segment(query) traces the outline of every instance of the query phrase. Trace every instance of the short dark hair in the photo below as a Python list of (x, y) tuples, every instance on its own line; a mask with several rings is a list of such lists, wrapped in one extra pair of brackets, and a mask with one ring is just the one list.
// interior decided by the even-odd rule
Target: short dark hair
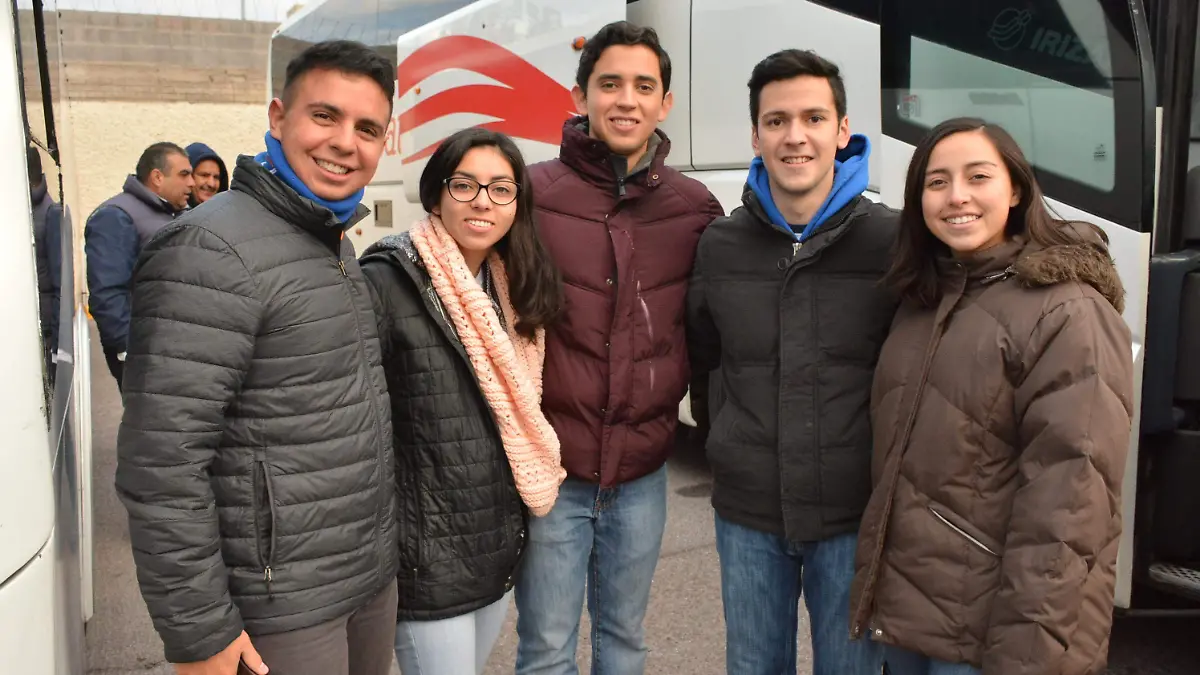
[(35, 186), (40, 184), (42, 180), (44, 172), (40, 153), (35, 146), (31, 145), (27, 147), (27, 168), (30, 185)]
[(661, 45), (656, 31), (649, 27), (642, 27), (627, 21), (618, 21), (604, 26), (583, 45), (576, 76), (576, 84), (586, 93), (589, 80), (597, 62), (605, 50), (612, 46), (646, 46), (658, 56), (663, 96), (670, 90), (671, 74), (671, 64), (670, 57)]
[(289, 104), (294, 84), (305, 74), (314, 70), (331, 70), (347, 74), (366, 76), (378, 84), (388, 100), (390, 106), (394, 96), (396, 73), (394, 68), (389, 60), (361, 42), (346, 40), (332, 40), (312, 44), (287, 64), (282, 99), (285, 107)]
[(550, 325), (559, 317), (564, 302), (561, 275), (540, 238), (534, 219), (534, 200), (532, 184), (522, 154), (511, 138), (504, 134), (478, 127), (469, 127), (453, 134), (444, 140), (430, 158), (423, 171), (419, 183), (419, 194), (423, 208), (430, 213), (440, 204), (446, 180), (452, 176), (468, 152), (475, 147), (494, 147), (510, 162), (518, 187), (517, 206), (513, 226), (494, 246), (504, 263), (509, 282), (511, 303), (517, 315), (515, 329), (524, 337), (532, 337), (538, 327)]
[(136, 168), (136, 176), (139, 182), (146, 184), (149, 180), (151, 173), (156, 169), (166, 174), (169, 167), (168, 157), (173, 154), (182, 155), (185, 159), (189, 157), (185, 150), (177, 144), (170, 142), (158, 142), (146, 148), (138, 160)]
[(1044, 247), (1085, 243), (1083, 232), (1093, 231), (1107, 245), (1108, 239), (1101, 229), (1091, 224), (1057, 219), (1048, 209), (1033, 169), (1019, 145), (1003, 127), (979, 118), (961, 117), (946, 120), (935, 127), (917, 144), (909, 164), (904, 191), (904, 199), (891, 267), (882, 281), (903, 300), (924, 308), (936, 307), (942, 296), (942, 286), (936, 259), (950, 255), (950, 249), (931, 232), (924, 218), (922, 199), (926, 184), (926, 174), (933, 150), (946, 138), (963, 133), (981, 133), (995, 146), (1020, 200), (1009, 212), (1005, 233), (1007, 239), (1019, 234)]
[(847, 114), (847, 102), (844, 81), (837, 65), (810, 50), (786, 49), (772, 54), (756, 64), (748, 81), (751, 124), (757, 125), (760, 108), (760, 98), (762, 90), (767, 84), (803, 76), (821, 77), (828, 81), (832, 91), (839, 123)]

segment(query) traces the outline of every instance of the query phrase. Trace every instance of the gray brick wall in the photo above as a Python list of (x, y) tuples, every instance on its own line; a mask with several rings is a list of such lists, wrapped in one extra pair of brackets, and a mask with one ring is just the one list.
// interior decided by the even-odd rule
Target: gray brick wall
[[(61, 55), (50, 44), (52, 72), (62, 63), (66, 77), (68, 97), (73, 100), (231, 103), (264, 103), (266, 98), (267, 50), (275, 23), (96, 12), (66, 11), (46, 16), (47, 32), (61, 31)], [(32, 12), (22, 11), (20, 20), (22, 52), (25, 57), (25, 76), (31, 93), (41, 94), (37, 82)]]

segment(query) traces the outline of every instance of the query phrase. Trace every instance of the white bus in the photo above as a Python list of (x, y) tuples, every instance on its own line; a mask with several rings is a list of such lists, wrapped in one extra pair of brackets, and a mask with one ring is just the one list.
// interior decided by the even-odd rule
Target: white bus
[[(31, 144), (39, 148), (52, 197), (61, 204), (64, 185), (73, 189), (75, 177), (63, 167), (69, 151), (69, 127), (64, 116), (59, 35), (52, 0), (25, 3), (9, 2), (0, 12), (0, 119), (0, 173), (7, 185), (0, 207), (0, 257), (4, 262), (4, 291), (0, 296), (0, 310), (5, 332), (0, 360), (4, 381), (0, 419), (4, 431), (0, 449), (0, 628), (0, 666), (5, 673), (72, 674), (84, 673), (84, 623), (91, 613), (90, 400), (89, 332), (78, 269), (83, 256), (76, 230), (63, 226), (59, 343), (44, 346), (39, 316), (30, 191), (28, 185), (26, 150)], [(56, 352), (56, 364), (50, 366), (43, 356), (43, 346)]]
[[(458, 128), (480, 124), (516, 136), (530, 162), (556, 156), (562, 119), (568, 116), (579, 42), (604, 24), (622, 18), (655, 27), (672, 58), (675, 106), (663, 127), (673, 142), (669, 163), (706, 184), (729, 211), (737, 207), (751, 156), (746, 83), (753, 64), (775, 50), (792, 47), (811, 48), (843, 67), (852, 130), (872, 138), (870, 197), (900, 207), (906, 167), (917, 141), (940, 120), (969, 114), (1004, 124), (1028, 153), (1051, 207), (1063, 216), (1087, 220), (1105, 228), (1128, 295), (1124, 317), (1133, 332), (1138, 416), (1130, 441), (1116, 605), (1123, 611), (1198, 612), (1200, 596), (1200, 264), (1200, 169), (1190, 173), (1193, 133), (1200, 135), (1200, 111), (1191, 100), (1197, 48), (1197, 3), (1187, 0), (1024, 0), (1001, 4), (950, 0), (477, 0), (327, 0), (309, 4), (277, 29), (271, 44), (269, 97), (279, 95), (286, 61), (312, 42), (337, 38), (366, 41), (398, 66), (397, 95), (385, 159), (364, 200), (376, 217), (350, 235), (360, 250), (381, 236), (403, 229), (421, 216), (415, 185), (429, 148)], [(685, 404), (680, 419), (692, 423)]]

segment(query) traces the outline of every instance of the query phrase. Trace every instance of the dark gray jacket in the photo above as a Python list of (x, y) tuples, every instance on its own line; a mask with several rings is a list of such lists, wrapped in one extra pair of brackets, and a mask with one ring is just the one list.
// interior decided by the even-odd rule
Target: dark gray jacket
[(350, 244), (341, 237), (344, 227), (329, 211), (300, 196), (248, 157), (241, 157), (230, 189), (166, 227), (146, 244), (136, 268), (124, 386), (125, 410), (118, 437), (117, 490), (129, 513), (131, 539), (141, 590), (170, 662), (203, 660), (224, 648), (244, 629), (252, 636), (290, 631), (332, 620), (362, 606), (394, 579), (397, 569), (395, 489), (389, 404), (370, 294)]
[[(712, 223), (701, 238), (688, 301), (689, 350), (697, 380), (719, 366), (714, 382), (713, 416), (706, 446), (714, 481), (712, 504), (722, 519), (798, 542), (817, 541), (856, 531), (871, 490), (871, 432), (869, 405), (873, 370), (895, 311), (895, 301), (878, 283), (888, 267), (899, 214), (859, 195), (825, 221), (801, 247), (772, 225), (751, 189), (743, 194), (743, 206)], [(706, 408), (703, 401), (693, 404), (694, 411)]]
[(361, 265), (376, 299), (385, 370), (391, 396), (399, 494), (400, 559), (398, 617), (403, 620), (435, 620), (458, 616), (496, 602), (511, 589), (525, 539), (525, 513), (492, 410), (479, 387), (468, 356), (444, 310), (408, 233), (387, 237), (367, 250)]

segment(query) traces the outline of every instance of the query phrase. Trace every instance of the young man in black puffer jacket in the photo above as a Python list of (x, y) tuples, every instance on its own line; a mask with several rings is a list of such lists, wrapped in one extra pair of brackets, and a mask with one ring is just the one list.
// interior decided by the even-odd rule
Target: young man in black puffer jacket
[(266, 153), (239, 159), (231, 187), (162, 230), (145, 246), (136, 269), (124, 383), (124, 415), (118, 437), (117, 491), (129, 513), (130, 535), (142, 593), (169, 660), (180, 675), (234, 675), (241, 660), (254, 671), (298, 675), (388, 675), (392, 665), (398, 555), (389, 404), (369, 290), (344, 232), (368, 213), (359, 201), (377, 166), (391, 112), (394, 71), (387, 60), (357, 42), (315, 44), (289, 64), (283, 98), (270, 103)]

